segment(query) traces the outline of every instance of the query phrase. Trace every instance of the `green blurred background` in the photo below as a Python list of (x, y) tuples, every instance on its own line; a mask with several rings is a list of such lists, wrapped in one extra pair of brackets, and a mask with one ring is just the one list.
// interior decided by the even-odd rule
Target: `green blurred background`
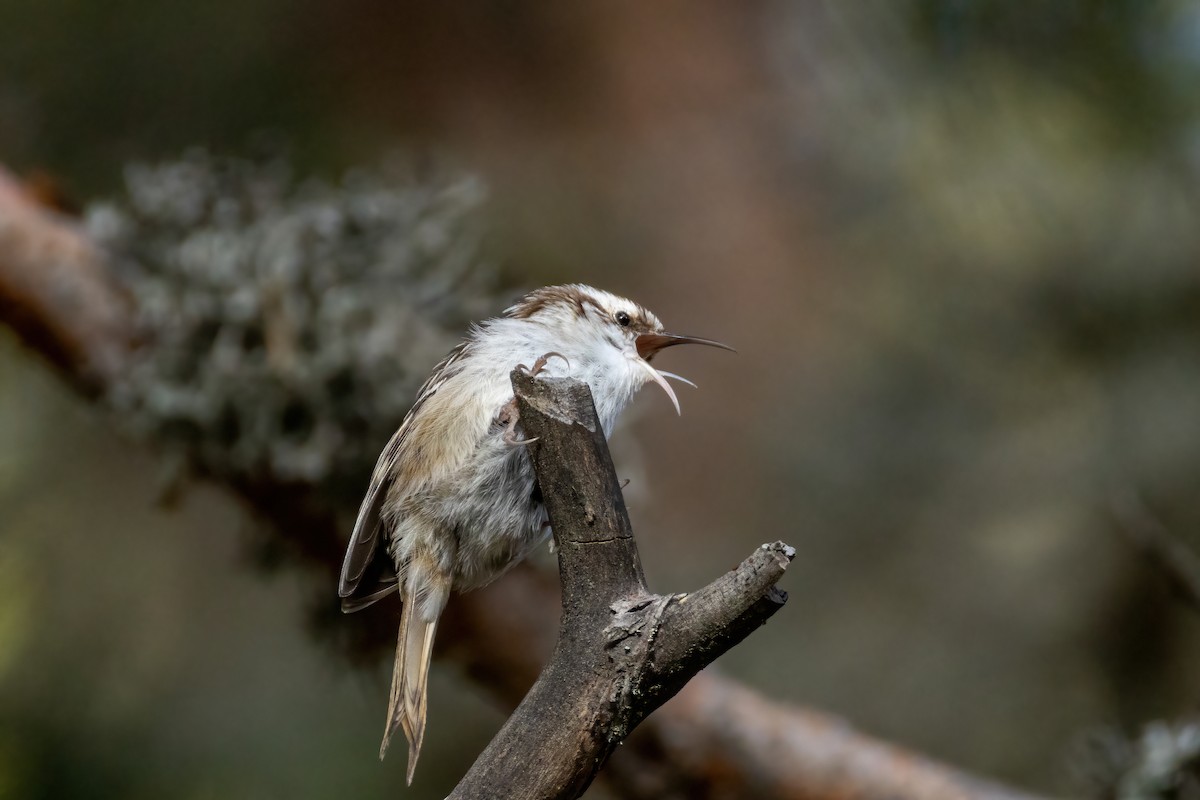
[[(23, 175), (50, 175), (81, 204), (119, 191), (125, 163), (173, 157), (194, 144), (232, 155), (284, 141), (299, 172), (331, 176), (398, 151), (481, 175), (489, 187), (485, 252), (515, 284), (585, 281), (644, 301), (673, 329), (721, 338), (740, 348), (737, 358), (672, 351), (668, 367), (698, 381), (679, 418), (648, 392), (623, 436), (641, 441), (644, 477), (631, 509), (653, 587), (694, 588), (737, 562), (757, 543), (782, 537), (798, 548), (787, 609), (718, 666), (777, 699), (827, 708), (865, 729), (961, 765), (1042, 791), (1079, 794), (1077, 743), (1094, 729), (1184, 715), (1200, 699), (1200, 618), (1172, 600), (1161, 577), (1140, 562), (1111, 519), (1113, 500), (1137, 491), (1171, 531), (1200, 548), (1200, 4), (1181, 0), (841, 0), (837, 2), (572, 3), (223, 0), (192, 4), (123, 0), (0, 0), (0, 161)], [(376, 761), (386, 674), (356, 671), (307, 632), (301, 579), (255, 568), (249, 518), (214, 489), (191, 488), (174, 509), (158, 507), (162, 460), (124, 438), (6, 333), (0, 336), (0, 798), (117, 797), (254, 798), (397, 797), (404, 760)], [(429, 733), (412, 798), (442, 798), (503, 720), (477, 689), (448, 666), (434, 670)]]

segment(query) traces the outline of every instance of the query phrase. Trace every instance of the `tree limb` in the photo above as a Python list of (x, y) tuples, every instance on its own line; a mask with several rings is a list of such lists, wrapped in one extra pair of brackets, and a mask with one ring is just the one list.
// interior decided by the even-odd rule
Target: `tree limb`
[(116, 373), (132, 344), (128, 300), (106, 271), (97, 251), (78, 229), (56, 213), (34, 205), (16, 181), (0, 167), (0, 318), (17, 332), (27, 344), (55, 364), (78, 387), (93, 392), (99, 390), (108, 376)]
[(563, 610), (557, 646), (537, 681), (449, 798), (456, 800), (498, 797), (563, 800), (580, 796), (617, 746), (645, 718), (709, 663), (766, 621), (787, 599), (773, 588), (795, 553), (784, 544), (764, 545), (735, 570), (694, 595), (654, 595), (646, 588), (641, 562), (607, 445), (587, 385), (568, 379), (537, 380), (516, 369), (511, 376), (525, 432), (536, 439), (529, 447), (557, 544)]
[[(613, 754), (605, 774), (621, 796), (633, 800), (722, 800), (749, 797), (771, 800), (836, 797), (845, 800), (1019, 800), (1029, 797), (854, 732), (841, 721), (773, 702), (710, 671), (696, 677)], [(0, 322), (11, 327), (28, 347), (53, 363), (70, 382), (93, 396), (122, 374), (134, 354), (128, 299), (109, 272), (104, 259), (70, 219), (36, 206), (0, 168)], [(504, 705), (515, 706), (533, 681), (551, 645), (558, 605), (556, 582), (526, 564), (488, 589), (456, 597), (445, 614), (438, 639), (439, 652), (455, 661)], [(325, 586), (334, 587), (345, 535), (336, 522), (340, 513), (353, 511), (323, 505), (316, 487), (263, 481), (259, 483), (226, 481), (223, 485), (270, 525), (278, 541)], [(330, 589), (329, 617), (354, 635), (355, 652), (376, 659), (394, 645), (394, 616), (385, 613), (342, 618)]]

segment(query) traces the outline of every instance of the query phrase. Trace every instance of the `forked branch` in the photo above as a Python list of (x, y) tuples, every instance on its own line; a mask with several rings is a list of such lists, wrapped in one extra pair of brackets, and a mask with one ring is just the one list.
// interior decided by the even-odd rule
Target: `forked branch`
[(452, 800), (500, 797), (555, 800), (579, 797), (614, 750), (644, 718), (678, 692), (690, 678), (761, 625), (784, 604), (787, 595), (774, 589), (795, 552), (781, 542), (763, 545), (733, 571), (694, 594), (655, 595), (646, 588), (638, 551), (612, 462), (587, 385), (568, 379), (536, 379), (514, 370), (512, 379), (525, 432), (536, 439), (530, 451), (553, 528), (558, 555), (563, 609), (557, 643), (551, 659), (520, 705), (452, 794)]

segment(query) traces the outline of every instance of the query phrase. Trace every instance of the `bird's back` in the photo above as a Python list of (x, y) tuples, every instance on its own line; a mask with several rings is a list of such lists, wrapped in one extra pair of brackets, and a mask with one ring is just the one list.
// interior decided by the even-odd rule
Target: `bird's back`
[(504, 442), (497, 413), (512, 396), (509, 372), (521, 358), (491, 352), (477, 342), (479, 331), (455, 349), (434, 370), (402, 424), (382, 452), (360, 510), (343, 565), (340, 586), (343, 609), (350, 612), (367, 606), (396, 589), (398, 570), (415, 544), (449, 533), (454, 540), (466, 543), (456, 561), (455, 589), (474, 588), (491, 581), (544, 537), (544, 511), (531, 499), (535, 482), (527, 452)]

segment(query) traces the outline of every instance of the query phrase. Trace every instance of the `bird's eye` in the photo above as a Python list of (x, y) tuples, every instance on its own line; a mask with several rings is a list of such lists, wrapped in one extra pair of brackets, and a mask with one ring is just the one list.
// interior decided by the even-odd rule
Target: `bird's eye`
[(624, 311), (619, 311), (615, 313), (614, 318), (619, 325), (623, 327), (628, 327), (631, 322), (631, 318), (629, 314)]

